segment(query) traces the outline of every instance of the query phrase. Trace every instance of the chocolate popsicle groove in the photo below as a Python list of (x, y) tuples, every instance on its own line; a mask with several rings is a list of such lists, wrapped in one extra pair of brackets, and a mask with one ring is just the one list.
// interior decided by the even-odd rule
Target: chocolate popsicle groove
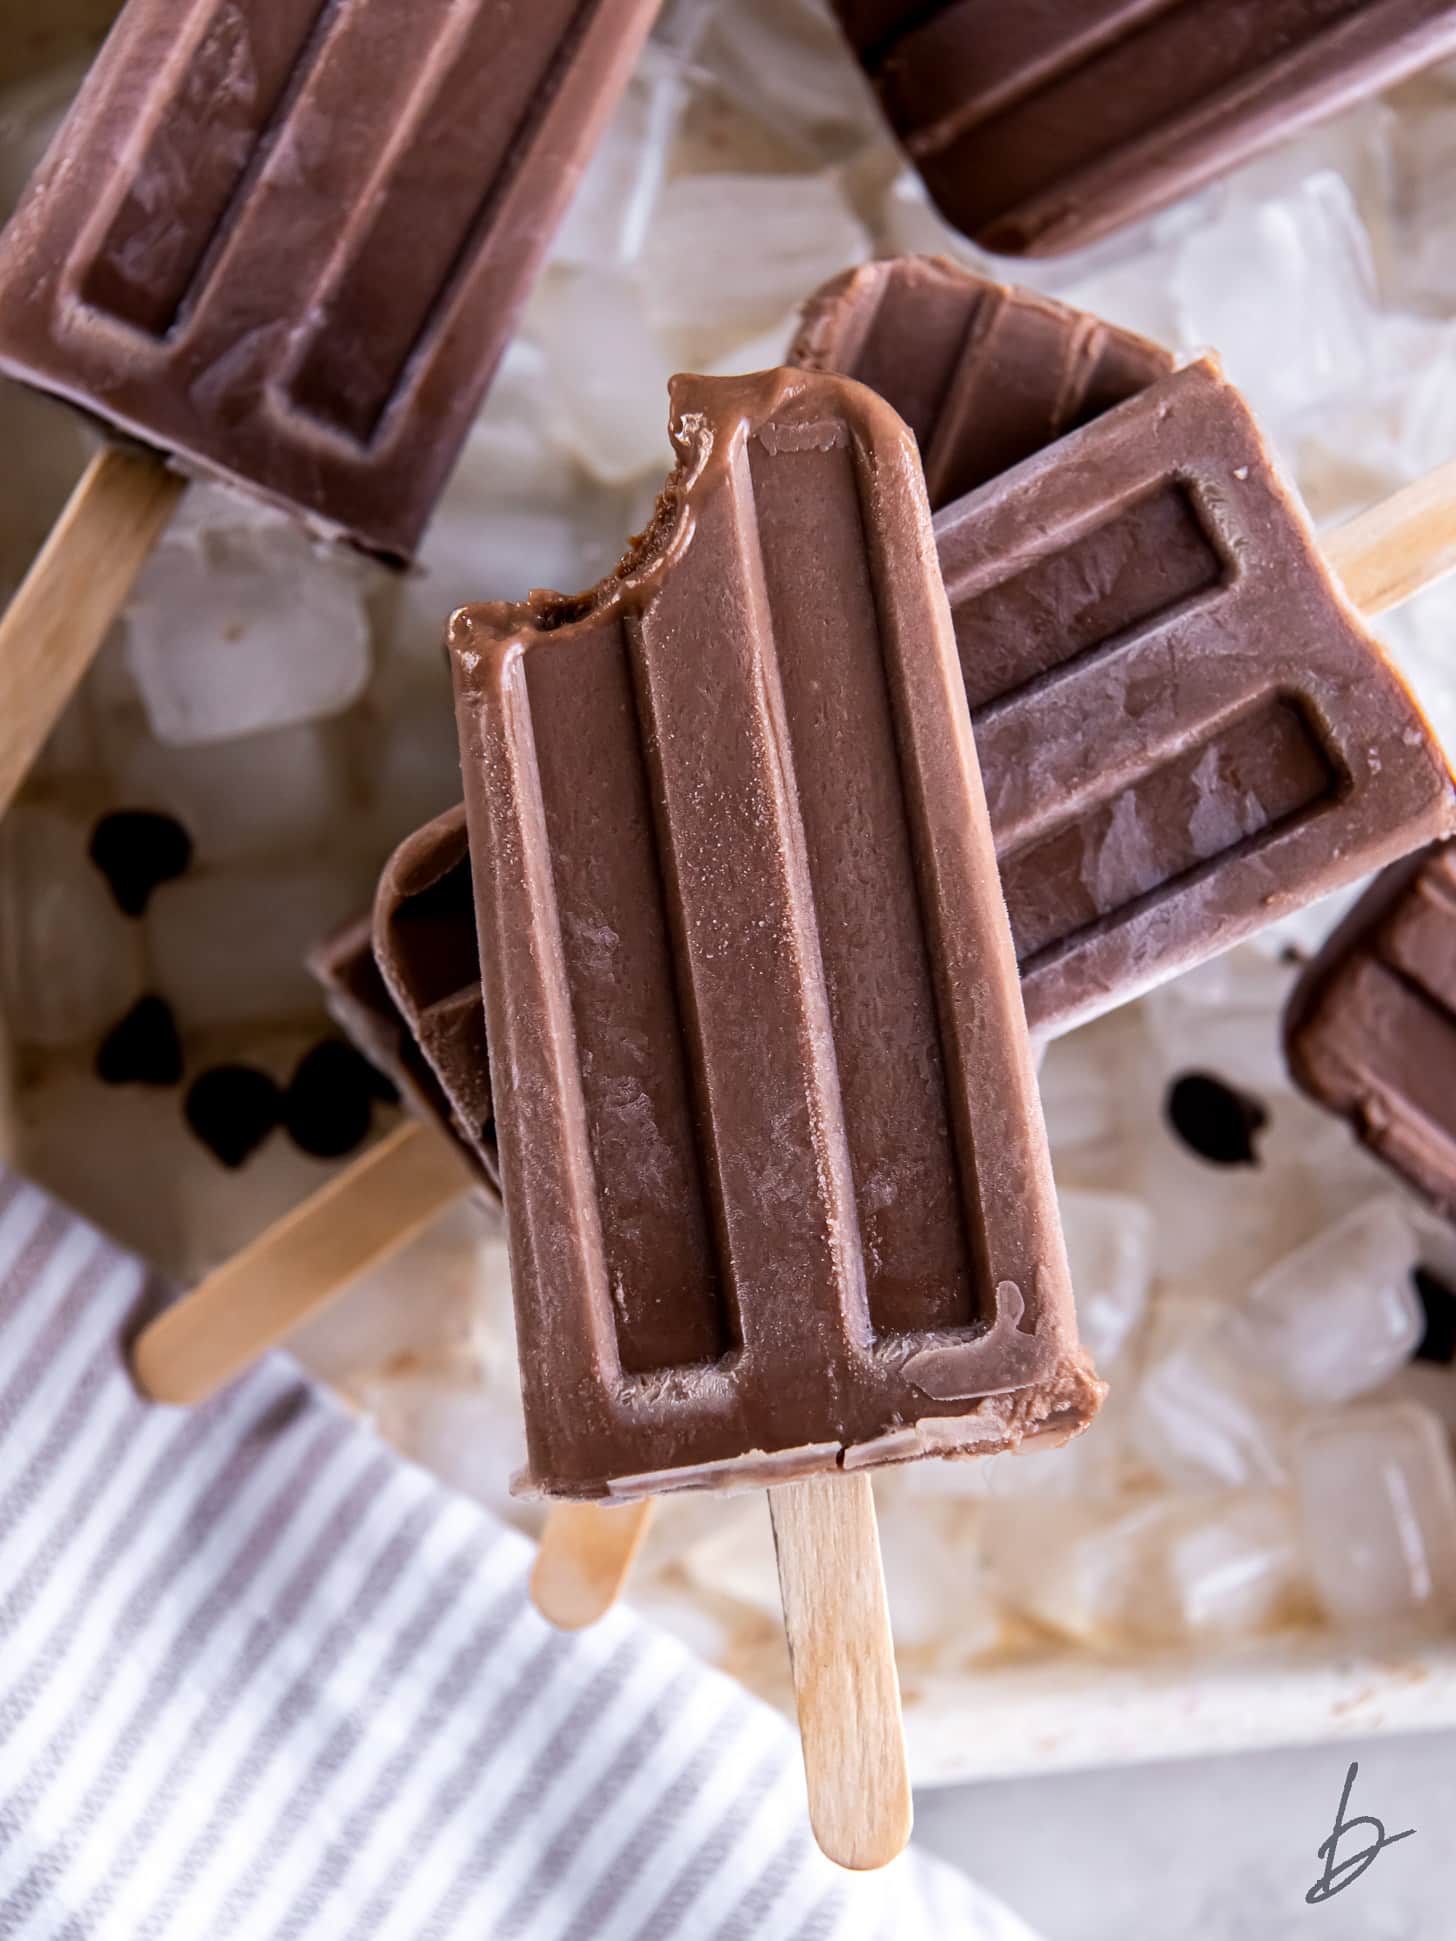
[[(285, 506), (314, 528), (396, 561), (412, 555), (513, 329), (535, 271), (647, 33), (657, 0), (129, 0), (0, 242), (0, 370), (73, 403), (152, 450), (149, 467), (220, 478)], [(137, 479), (131, 517), (91, 489), (79, 491), (0, 629), (0, 809), (9, 800), (121, 603), (147, 551), (141, 539), (108, 571), (96, 571), (118, 524), (138, 525), (157, 485)], [(26, 689), (20, 627), (71, 605), (79, 622), (46, 637), (47, 687)]]

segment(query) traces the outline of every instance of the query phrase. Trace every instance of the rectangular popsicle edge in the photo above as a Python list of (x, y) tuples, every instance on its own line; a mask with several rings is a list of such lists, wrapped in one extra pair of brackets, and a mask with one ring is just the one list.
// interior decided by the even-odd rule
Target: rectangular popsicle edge
[(55, 392), (197, 468), (241, 483), (388, 556), (412, 552), (517, 318), (532, 276), (649, 28), (656, 0), (216, 0), (130, 0), (0, 243), (0, 368)]
[(886, 114), (945, 218), (986, 249), (1005, 254), (1051, 254), (1088, 244), (1198, 187), (1307, 125), (1386, 87), (1456, 50), (1456, 15), (1444, 0), (1023, 0), (1015, 6), (977, 0), (945, 0), (928, 8), (898, 0), (834, 0), (841, 24), (879, 93)]
[(612, 582), (581, 600), (463, 611), (452, 632), (492, 1063), (512, 1237), (533, 1485), (552, 1493), (585, 1495), (772, 1480), (834, 1465), (1012, 1443), (1031, 1430), (1068, 1432), (1090, 1416), (1098, 1389), (1078, 1354), (1038, 1108), (976, 770), (913, 447), (893, 414), (859, 386), (782, 372), (746, 381), (679, 380), (674, 418), (682, 462), (649, 536)]
[(1294, 1080), (1315, 1101), (1348, 1122), (1357, 1138), (1449, 1218), (1456, 1210), (1456, 885), (1456, 844), (1438, 843), (1384, 871), (1338, 926), (1297, 981), (1286, 1006), (1283, 1024), (1285, 1054)]

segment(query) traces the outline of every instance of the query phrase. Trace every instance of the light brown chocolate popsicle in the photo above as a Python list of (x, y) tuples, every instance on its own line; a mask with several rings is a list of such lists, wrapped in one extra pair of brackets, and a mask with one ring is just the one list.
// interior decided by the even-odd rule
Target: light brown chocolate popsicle
[(1075, 1343), (1075, 1323), (1009, 938), (914, 444), (894, 413), (860, 385), (784, 371), (746, 380), (678, 379), (672, 425), (681, 460), (650, 532), (614, 578), (581, 599), (465, 609), (451, 627), (492, 1069), (508, 1214), (533, 1488), (575, 1498), (760, 1482), (1067, 1434), (1089, 1420), (1101, 1390)]

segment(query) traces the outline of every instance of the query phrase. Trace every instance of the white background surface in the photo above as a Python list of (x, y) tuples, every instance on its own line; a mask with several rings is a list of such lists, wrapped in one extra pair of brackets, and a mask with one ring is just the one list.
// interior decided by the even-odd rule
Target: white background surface
[[(961, 1786), (918, 1796), (916, 1839), (996, 1891), (1049, 1941), (1365, 1941), (1452, 1941), (1456, 1934), (1456, 1734), (1442, 1733)], [(1350, 1760), (1360, 1762), (1349, 1812), (1378, 1815), (1389, 1835), (1411, 1826), (1415, 1837), (1385, 1849), (1361, 1878), (1329, 1901), (1310, 1908), (1303, 1897), (1323, 1869), (1316, 1850), (1330, 1834)], [(1355, 1832), (1340, 1849), (1341, 1858), (1358, 1850), (1367, 1836)]]

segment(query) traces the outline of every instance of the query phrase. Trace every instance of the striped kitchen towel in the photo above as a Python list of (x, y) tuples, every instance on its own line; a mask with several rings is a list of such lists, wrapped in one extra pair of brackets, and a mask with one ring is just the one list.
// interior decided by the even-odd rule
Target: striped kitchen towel
[(194, 1413), (145, 1405), (131, 1388), (119, 1342), (165, 1296), (143, 1267), (35, 1188), (0, 1169), (0, 1936), (6, 1941), (448, 1941), (652, 1941), (680, 1935), (698, 1941), (1031, 1941), (1020, 1922), (953, 1872), (912, 1853), (880, 1876), (847, 1877), (820, 1858), (807, 1830), (797, 1747), (783, 1722), (668, 1638), (623, 1611), (575, 1638), (553, 1633), (527, 1604), (528, 1543), (385, 1448), (279, 1356)]

